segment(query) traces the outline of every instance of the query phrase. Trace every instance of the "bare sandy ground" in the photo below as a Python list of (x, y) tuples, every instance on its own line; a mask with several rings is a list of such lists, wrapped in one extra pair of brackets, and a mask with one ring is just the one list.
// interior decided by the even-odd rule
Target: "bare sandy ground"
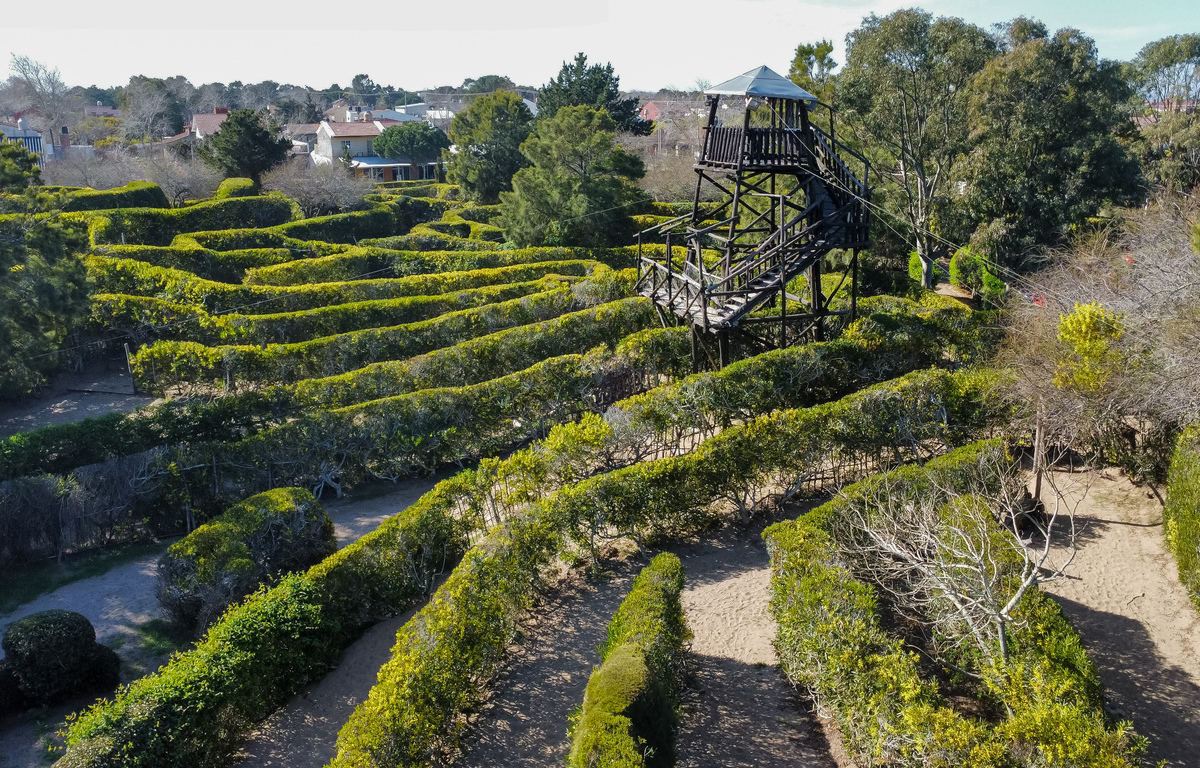
[(20, 432), (45, 426), (76, 421), (113, 412), (131, 412), (157, 401), (153, 396), (133, 393), (132, 377), (127, 373), (100, 370), (76, 374), (65, 374), (57, 378), (47, 393), (37, 398), (0, 409), (0, 439)]
[[(99, 641), (114, 645), (122, 657), (124, 682), (152, 670), (166, 658), (147, 658), (142, 649), (137, 627), (160, 616), (155, 590), (157, 554), (115, 567), (100, 575), (69, 584), (27, 603), (0, 619), (0, 636), (11, 622), (38, 611), (59, 608), (80, 612), (92, 622)], [(438, 478), (415, 478), (393, 486), (385, 483), (371, 488), (357, 498), (322, 501), (334, 524), (340, 548), (377, 527), (383, 520), (412, 504), (435, 484)], [(45, 751), (40, 745), (40, 735), (91, 700), (82, 700), (57, 707), (39, 715), (17, 715), (0, 720), (0, 768), (31, 768), (44, 764)], [(389, 632), (381, 629), (386, 621), (361, 638), (354, 656), (350, 652), (326, 688), (340, 686), (338, 695), (348, 700), (355, 696), (362, 679), (369, 678), (363, 690), (369, 690), (379, 666), (387, 659), (398, 623)], [(329, 717), (335, 732), (345, 720), (336, 701), (322, 700), (320, 691), (314, 691), (302, 717), (307, 718)], [(304, 734), (309, 728), (297, 727), (295, 733)], [(265, 761), (264, 765), (282, 765)]]
[[(1150, 739), (1151, 764), (1164, 759), (1170, 766), (1198, 766), (1200, 751), (1200, 616), (1179, 579), (1176, 565), (1164, 542), (1161, 504), (1150, 490), (1133, 486), (1129, 480), (1112, 472), (1054, 476), (1064, 499), (1077, 504), (1076, 521), (1084, 527), (1078, 556), (1069, 572), (1071, 578), (1048, 585), (1080, 633), (1110, 695), (1111, 707), (1119, 718), (1132, 720), (1137, 731)], [(1043, 499), (1050, 503), (1053, 491), (1044, 488)]]

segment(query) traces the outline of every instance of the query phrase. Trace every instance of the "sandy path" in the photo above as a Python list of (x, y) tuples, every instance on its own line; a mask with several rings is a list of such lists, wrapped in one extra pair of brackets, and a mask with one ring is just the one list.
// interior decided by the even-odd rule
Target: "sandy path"
[(132, 377), (127, 373), (96, 371), (76, 374), (65, 374), (56, 379), (48, 393), (31, 401), (24, 402), (0, 409), (0, 439), (20, 432), (49, 425), (72, 422), (117, 411), (130, 412), (156, 402), (156, 397), (143, 394), (133, 394)]
[(811, 714), (804, 709), (779, 667), (772, 644), (776, 627), (769, 613), (770, 564), (759, 526), (746, 531), (727, 529), (720, 537), (676, 549), (687, 570), (687, 583), (682, 599), (686, 617), (693, 634), (693, 689), (685, 696), (683, 724), (678, 739), (678, 767), (683, 768), (743, 768), (777, 766), (835, 766), (822, 731)]
[[(1077, 558), (1068, 572), (1072, 578), (1047, 585), (1078, 629), (1110, 695), (1111, 704), (1119, 717), (1132, 720), (1137, 731), (1150, 738), (1150, 764), (1163, 759), (1173, 766), (1196, 766), (1200, 747), (1200, 616), (1179, 580), (1175, 562), (1164, 544), (1161, 503), (1144, 488), (1138, 488), (1111, 470), (1104, 474), (1055, 475), (1064, 499), (1078, 503), (1076, 523), (1086, 525)], [(1047, 488), (1042, 498), (1054, 498)]]

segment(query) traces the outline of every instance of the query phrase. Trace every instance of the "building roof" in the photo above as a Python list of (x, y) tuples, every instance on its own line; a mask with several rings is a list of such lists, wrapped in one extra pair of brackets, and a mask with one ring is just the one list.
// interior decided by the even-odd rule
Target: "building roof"
[(228, 113), (198, 113), (193, 115), (193, 120), (192, 124), (194, 132), (199, 136), (206, 136), (215, 133), (221, 125), (228, 118)]
[(285, 132), (291, 135), (300, 135), (315, 134), (320, 124), (318, 123), (290, 123), (285, 125)]
[(704, 93), (712, 95), (743, 95), (749, 97), (779, 98), (806, 101), (814, 104), (818, 98), (764, 65), (707, 89)]
[(336, 138), (357, 138), (374, 137), (380, 135), (384, 129), (393, 125), (398, 125), (405, 121), (389, 119), (379, 119), (372, 121), (338, 122), (328, 121), (321, 124), (327, 127), (331, 135)]

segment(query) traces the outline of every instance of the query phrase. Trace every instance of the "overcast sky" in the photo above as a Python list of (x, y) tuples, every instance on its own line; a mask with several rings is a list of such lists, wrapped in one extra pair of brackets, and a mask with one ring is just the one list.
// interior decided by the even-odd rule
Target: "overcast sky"
[[(500, 73), (523, 85), (540, 85), (556, 74), (562, 62), (583, 50), (593, 62), (612, 62), (624, 88), (652, 90), (666, 86), (691, 87), (699, 77), (718, 82), (765, 63), (785, 75), (797, 44), (830, 37), (836, 44), (835, 60), (844, 61), (844, 37), (871, 11), (881, 15), (912, 4), (893, 0), (607, 0), (461, 0), (376, 3), (238, 0), (205, 0), (195, 3), (125, 0), (115, 5), (79, 0), (54, 0), (0, 15), (0, 55), (6, 63), (13, 54), (24, 54), (58, 68), (68, 84), (109, 86), (126, 83), (131, 75), (186, 76), (192, 83), (271, 80), (322, 89), (335, 82), (347, 88), (354, 74), (367, 73), (378, 83), (413, 89), (460, 84), (464, 78)], [(1129, 59), (1147, 42), (1177, 33), (1200, 33), (1200, 0), (934, 0), (919, 4), (935, 14), (959, 16), (985, 27), (1024, 14), (1040, 19), (1052, 29), (1073, 25), (1094, 38), (1105, 58)], [(37, 26), (12, 29), (13, 22)]]

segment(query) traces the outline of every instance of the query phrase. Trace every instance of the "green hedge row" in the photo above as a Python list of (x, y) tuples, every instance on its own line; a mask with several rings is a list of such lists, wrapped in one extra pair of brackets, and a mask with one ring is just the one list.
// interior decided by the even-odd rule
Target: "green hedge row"
[(669, 766), (674, 764), (678, 696), (682, 681), (682, 658), (684, 647), (691, 635), (684, 620), (680, 597), (684, 584), (684, 567), (676, 555), (662, 552), (640, 572), (608, 627), (606, 640), (600, 651), (601, 664), (589, 679), (579, 716), (573, 726), (571, 749), (566, 762), (570, 768), (590, 768), (594, 766)]
[(1168, 478), (1166, 503), (1163, 512), (1165, 533), (1168, 544), (1176, 559), (1181, 581), (1188, 590), (1194, 602), (1200, 607), (1200, 426), (1192, 425), (1181, 433), (1172, 457)]
[(119, 244), (169, 245), (178, 234), (190, 232), (248, 227), (255, 228), (273, 227), (297, 218), (297, 210), (294, 203), (284, 196), (272, 195), (214, 200), (179, 209), (131, 208), (107, 210), (90, 218), (89, 233), (92, 245)]
[(360, 246), (351, 248), (341, 253), (319, 258), (299, 260), (252, 270), (246, 274), (246, 284), (286, 286), (343, 281), (368, 276), (378, 279), (400, 277), (434, 272), (461, 271), (543, 262), (593, 258), (594, 254), (588, 250), (563, 248), (534, 248), (491, 251), (447, 251), (407, 252)]
[(220, 230), (187, 232), (176, 236), (170, 244), (175, 247), (188, 248), (201, 247), (221, 252), (233, 250), (249, 250), (267, 248), (288, 250), (296, 258), (324, 256), (345, 251), (353, 246), (317, 241), (307, 241), (285, 236), (274, 229), (228, 228)]
[(357, 243), (360, 239), (387, 237), (406, 233), (418, 224), (436, 218), (435, 208), (425, 201), (403, 197), (381, 204), (377, 204), (368, 210), (304, 219), (274, 227), (274, 231), (284, 236), (302, 240), (313, 240), (332, 243)]
[[(982, 403), (979, 376), (924, 371), (860, 392), (836, 403), (761, 417), (743, 426), (730, 427), (686, 455), (647, 462), (583, 479), (572, 471), (582, 452), (598, 450), (591, 436), (577, 433), (574, 440), (547, 438), (539, 454), (522, 452), (498, 464), (482, 465), (438, 485), (443, 503), (452, 501), (461, 514), (488, 524), (542, 525), (587, 546), (600, 531), (609, 535), (675, 536), (694, 531), (712, 522), (711, 506), (770, 478), (786, 486), (828, 462), (828, 456), (869, 455), (882, 460), (895, 438), (884, 426), (901, 420), (908, 424), (911, 444), (978, 434), (991, 428), (996, 412)], [(336, 767), (427, 763), (429, 747), (453, 747), (462, 722), (461, 712), (478, 700), (479, 683), (493, 671), (499, 658), (477, 665), (420, 665), (420, 658), (451, 659), (462, 650), (462, 636), (476, 634), (472, 620), (473, 603), (461, 601), (456, 614), (445, 615), (436, 635), (423, 629), (416, 618), (402, 629), (391, 660), (381, 671), (379, 680), (339, 734)], [(486, 647), (472, 651), (471, 659), (501, 654), (508, 639), (500, 633), (483, 637)], [(449, 603), (448, 583), (434, 597), (435, 604)], [(429, 690), (460, 692), (455, 697), (422, 695)], [(516, 576), (524, 586), (529, 577)]]
[(508, 375), (552, 357), (582, 353), (599, 345), (631, 347), (627, 355), (654, 365), (654, 361), (670, 361), (674, 372), (687, 365), (690, 352), (686, 335), (661, 329), (640, 332), (657, 321), (652, 309), (644, 299), (627, 299), (530, 325), (491, 334), (400, 363), (381, 364), (358, 374), (309, 381), (288, 387), (218, 398), (206, 403), (196, 399), (176, 400), (129, 414), (114, 414), (23, 432), (0, 442), (0, 480), (46, 473), (57, 474), (160, 446), (187, 442), (204, 443), (234, 442), (311, 407), (339, 407), (441, 386), (465, 386)]
[(358, 706), (339, 734), (337, 755), (329, 764), (334, 768), (440, 764), (439, 756), (457, 747), (457, 738), (466, 725), (462, 713), (479, 702), (484, 682), (491, 677), (517, 633), (519, 617), (532, 606), (537, 582), (546, 563), (558, 552), (558, 534), (544, 518), (515, 517), (495, 529), (465, 556), (427, 605), (400, 629), (391, 659), (379, 671), (378, 681), (367, 701)]
[(988, 686), (988, 693), (1008, 714), (996, 725), (968, 717), (944, 704), (934, 683), (921, 677), (917, 655), (886, 631), (874, 588), (858, 580), (838, 550), (844, 515), (856, 504), (867, 510), (882, 488), (894, 497), (946, 499), (949, 491), (976, 492), (980, 487), (998, 489), (1002, 479), (997, 470), (1008, 464), (1003, 444), (993, 441), (967, 446), (921, 466), (910, 466), (869, 478), (803, 518), (773, 526), (764, 533), (772, 559), (772, 611), (778, 624), (776, 646), (785, 672), (795, 683), (808, 687), (833, 714), (852, 758), (865, 764), (1008, 766), (1131, 766), (1137, 764), (1132, 751), (1136, 741), (1125, 724), (1108, 731), (1099, 705), (1101, 685), (1078, 637), (1054, 601), (1034, 589), (1017, 608), (1010, 666), (999, 675), (1004, 684)]
[[(486, 568), (477, 580), (470, 568), (437, 591), (428, 610), (439, 619), (431, 626), (419, 620), (440, 643), (397, 644), (391, 665), (343, 732), (337, 759), (350, 766), (378, 751), (422, 749), (454, 737), (462, 702), (473, 702), (478, 682), (493, 668), (509, 638), (500, 630), (464, 652), (465, 626), (477, 614), (491, 616), (493, 628), (523, 605), (494, 599), (497, 590), (527, 601), (530, 570), (550, 548), (557, 530), (584, 536), (602, 522), (610, 528), (666, 532), (692, 529), (709, 520), (708, 505), (765, 474), (801, 477), (839, 452), (882, 455), (897, 438), (888, 425), (902, 424), (914, 445), (988, 428), (995, 412), (981, 403), (986, 376), (924, 372), (853, 395), (848, 402), (774, 415), (710, 438), (696, 454), (658, 460), (587, 479), (546, 498), (545, 493), (568, 478), (571, 454), (584, 446), (560, 442), (546, 444), (559, 458), (525, 452), (503, 462), (513, 480), (500, 487), (496, 462), (453, 476), (376, 530), (320, 564), (231, 610), (194, 650), (176, 656), (169, 665), (81, 715), (69, 729), (63, 767), (215, 763), (225, 758), (251, 726), (310, 680), (317, 678), (358, 628), (375, 617), (401, 609), (428, 585), (429, 574), (452, 558), (470, 528), (491, 524), (500, 509), (525, 509), (540, 498), (539, 511), (529, 516), (506, 514), (509, 523), (541, 544), (506, 560), (508, 548), (487, 540), (474, 551), (479, 559), (495, 551), (497, 560), (512, 566), (513, 594), (504, 591), (509, 580)], [(447, 692), (431, 698), (420, 698), (418, 690)]]
[(392, 326), (434, 318), (445, 313), (501, 302), (544, 291), (570, 282), (568, 276), (582, 277), (589, 267), (585, 262), (578, 262), (558, 272), (551, 268), (514, 271), (513, 277), (519, 281), (427, 296), (414, 296), (327, 306), (298, 312), (247, 315), (234, 313), (212, 315), (195, 306), (164, 301), (153, 297), (100, 294), (93, 295), (89, 321), (95, 336), (116, 332), (144, 343), (161, 339), (190, 341), (211, 346), (222, 344), (286, 344), (371, 328)]
[(134, 181), (123, 186), (104, 190), (97, 190), (89, 188), (75, 189), (69, 191), (61, 210), (68, 212), (85, 211), (125, 208), (142, 208), (165, 209), (170, 208), (170, 203), (166, 196), (156, 184), (144, 181)]
[[(252, 383), (292, 383), (310, 378), (346, 373), (382, 361), (408, 358), (507, 328), (540, 322), (579, 309), (586, 303), (578, 297), (583, 285), (559, 287), (501, 303), (447, 313), (432, 319), (385, 328), (371, 328), (290, 344), (271, 344), (265, 347), (234, 345), (209, 347), (193, 342), (161, 341), (140, 350), (131, 360), (135, 381), (148, 390), (159, 391), (172, 384), (222, 383), (228, 391)], [(598, 269), (593, 277), (605, 279)]]
[(157, 598), (168, 614), (181, 625), (190, 629), (207, 627), (233, 603), (240, 602), (267, 580), (289, 572), (307, 569), (336, 552), (335, 526), (319, 503), (306, 489), (284, 487), (270, 490), (250, 497), (231, 507), (215, 519), (195, 529), (169, 547), (158, 563)]
[(155, 266), (189, 272), (200, 278), (225, 283), (240, 283), (248, 270), (282, 264), (295, 258), (292, 252), (284, 248), (260, 248), (244, 249), (222, 252), (190, 245), (180, 245), (178, 237), (171, 246), (121, 245), (92, 248), (91, 253), (118, 259), (130, 259), (147, 263)]
[(321, 307), (358, 302), (437, 294), (510, 282), (520, 278), (522, 265), (492, 269), (413, 275), (395, 279), (355, 281), (294, 286), (259, 286), (233, 285), (201, 279), (187, 272), (155, 266), (139, 261), (92, 255), (84, 258), (96, 293), (136, 296), (150, 296), (174, 303), (195, 305), (212, 314), (235, 311), (244, 314), (270, 314), (311, 310)]

